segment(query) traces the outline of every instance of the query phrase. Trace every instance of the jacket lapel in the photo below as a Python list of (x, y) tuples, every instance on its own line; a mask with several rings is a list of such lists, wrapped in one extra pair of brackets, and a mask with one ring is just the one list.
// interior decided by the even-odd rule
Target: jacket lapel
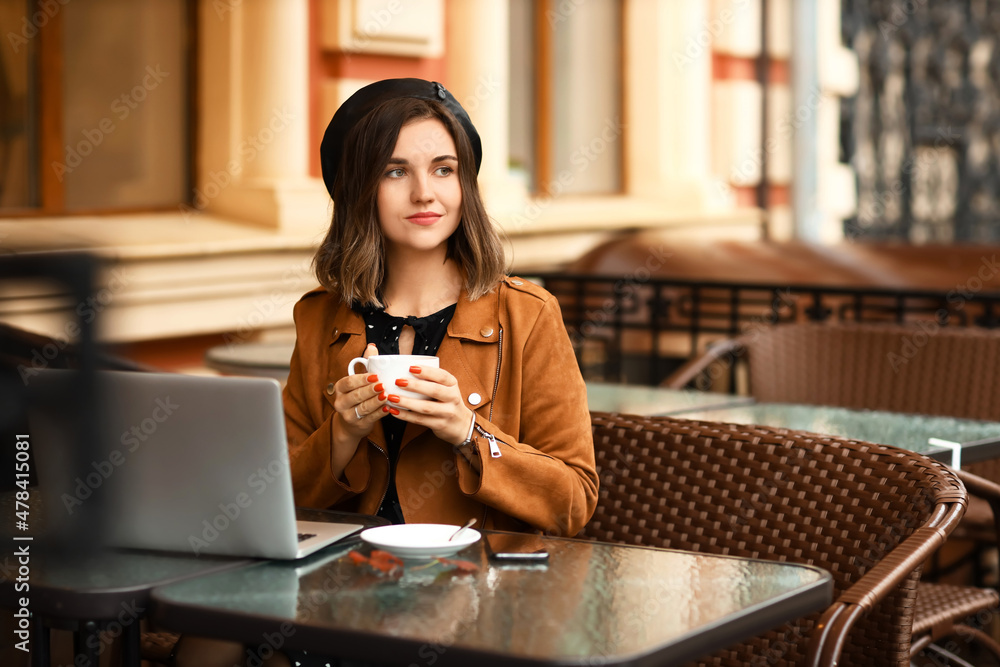
[[(492, 292), (473, 302), (468, 300), (465, 290), (463, 290), (445, 336), (438, 350), (441, 366), (455, 376), (465, 405), (480, 414), (488, 414), (488, 407), (492, 399), (494, 383), (497, 371), (499, 332), (499, 290), (503, 287), (499, 285)], [(427, 427), (407, 423), (400, 446), (405, 445), (428, 430)]]

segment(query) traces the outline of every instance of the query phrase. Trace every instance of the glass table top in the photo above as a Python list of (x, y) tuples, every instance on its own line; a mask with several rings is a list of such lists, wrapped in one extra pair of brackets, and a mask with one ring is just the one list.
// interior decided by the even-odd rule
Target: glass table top
[(519, 660), (559, 664), (618, 664), (641, 655), (662, 654), (663, 664), (678, 664), (828, 606), (831, 593), (829, 574), (817, 568), (791, 564), (544, 537), (550, 556), (548, 565), (500, 567), (487, 563), (481, 541), (454, 556), (477, 565), (476, 572), (463, 573), (446, 563), (411, 561), (396, 575), (378, 574), (366, 564), (356, 564), (345, 551), (300, 563), (269, 563), (158, 588), (153, 593), (156, 618), (167, 628), (179, 631), (211, 628), (213, 635), (251, 642), (268, 628), (287, 627), (289, 646), (394, 664), (426, 664), (424, 652), (441, 647), (440, 664), (505, 664)]
[(1000, 456), (1000, 422), (992, 422), (943, 417), (809, 405), (756, 403), (758, 404), (684, 412), (682, 418), (722, 422), (773, 426), (843, 437), (896, 446), (951, 462), (951, 451), (938, 445), (930, 444), (929, 439), (934, 438), (962, 444), (961, 459), (965, 463)]
[[(202, 555), (196, 556), (189, 553), (95, 547), (87, 550), (44, 550), (42, 542), (24, 542), (31, 546), (30, 579), (32, 609), (38, 612), (77, 618), (109, 618), (118, 613), (122, 604), (147, 604), (148, 596), (153, 587), (207, 574), (254, 564), (261, 561), (234, 557)], [(387, 524), (382, 518), (303, 508), (296, 508), (296, 515), (300, 520), (325, 521), (358, 521), (369, 527)], [(20, 595), (16, 590), (17, 570), (15, 558), (0, 564), (0, 605), (11, 605)], [(12, 506), (13, 494), (0, 494), (0, 508)], [(41, 505), (36, 501), (33, 505), (37, 508)]]
[(727, 394), (689, 390), (682, 390), (648, 386), (587, 382), (588, 402), (590, 410), (650, 416), (677, 414), (691, 410), (753, 404), (752, 398)]

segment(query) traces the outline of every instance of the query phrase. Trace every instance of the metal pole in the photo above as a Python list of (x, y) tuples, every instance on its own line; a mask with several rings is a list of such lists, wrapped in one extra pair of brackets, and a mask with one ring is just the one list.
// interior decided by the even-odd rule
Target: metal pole
[(820, 89), (818, 58), (818, 17), (817, 0), (793, 0), (791, 4), (793, 29), (791, 68), (792, 72), (793, 116), (790, 120), (795, 130), (793, 137), (794, 165), (794, 177), (792, 191), (792, 204), (795, 234), (800, 241), (819, 242), (821, 234), (821, 217), (818, 205), (818, 116)]

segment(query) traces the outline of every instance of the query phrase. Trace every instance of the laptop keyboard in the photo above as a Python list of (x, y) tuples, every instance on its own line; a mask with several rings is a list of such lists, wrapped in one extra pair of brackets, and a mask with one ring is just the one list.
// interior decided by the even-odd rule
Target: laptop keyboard
[(302, 542), (308, 539), (312, 538), (316, 536), (316, 534), (302, 533), (297, 533), (297, 541)]

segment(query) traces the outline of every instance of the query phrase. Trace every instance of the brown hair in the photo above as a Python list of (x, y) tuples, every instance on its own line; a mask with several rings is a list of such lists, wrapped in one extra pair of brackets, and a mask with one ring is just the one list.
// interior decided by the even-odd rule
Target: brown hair
[(349, 131), (334, 186), (334, 209), (330, 227), (313, 260), (314, 270), (320, 284), (349, 304), (359, 303), (382, 307), (382, 288), (386, 276), (385, 245), (377, 208), (377, 195), (382, 176), (395, 147), (401, 127), (418, 119), (432, 118), (441, 121), (455, 142), (458, 155), (458, 173), (462, 197), (462, 214), (459, 226), (448, 240), (447, 257), (456, 261), (464, 274), (464, 286), (471, 301), (491, 291), (505, 274), (505, 258), (499, 233), (487, 214), (479, 191), (473, 150), (467, 136), (454, 116), (439, 102), (407, 97), (390, 99), (375, 108)]

